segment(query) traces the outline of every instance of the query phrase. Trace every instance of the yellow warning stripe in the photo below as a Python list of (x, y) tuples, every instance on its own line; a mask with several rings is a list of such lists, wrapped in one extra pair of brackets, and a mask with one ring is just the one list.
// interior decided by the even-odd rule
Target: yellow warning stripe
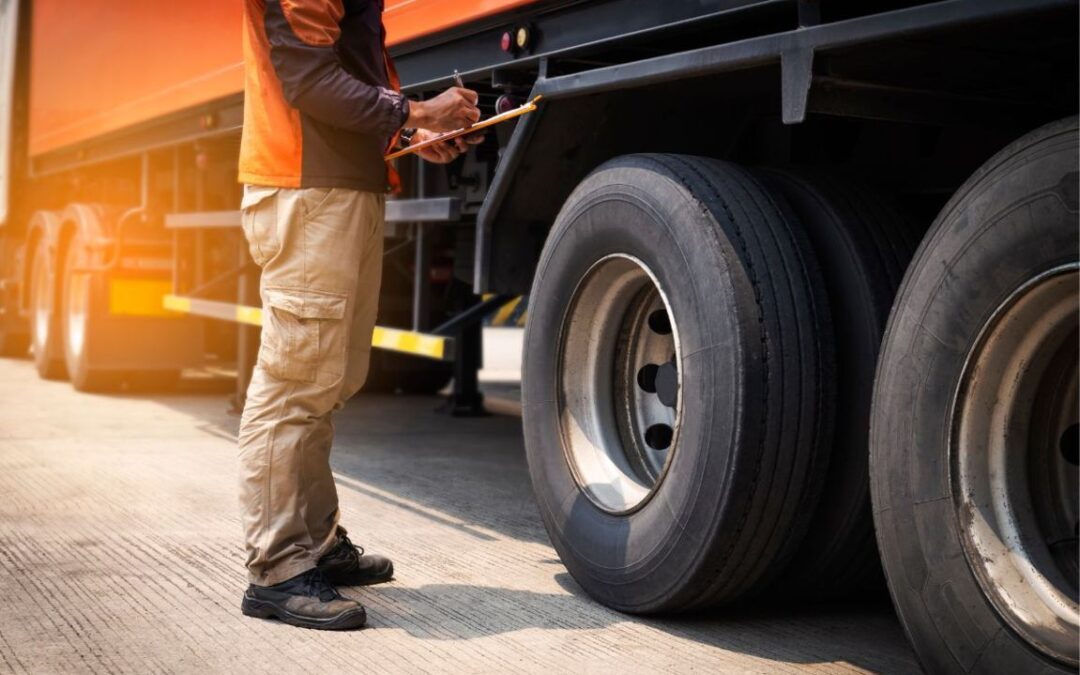
[(240, 323), (257, 326), (262, 326), (262, 308), (243, 306), (236, 306), (236, 320)]
[[(488, 325), (495, 327), (504, 327), (511, 326), (524, 327), (528, 309), (522, 307), (522, 302), (525, 296), (517, 296), (501, 306), (491, 317)], [(492, 293), (482, 294), (482, 298), (485, 302), (495, 296)], [(515, 317), (519, 313), (521, 314)]]
[(165, 309), (180, 313), (190, 313), (191, 309), (191, 303), (189, 298), (168, 294), (163, 297), (163, 306)]
[(435, 359), (446, 359), (448, 338), (377, 326), (373, 330), (372, 344), (375, 347), (424, 356)]
[(496, 326), (500, 326), (507, 325), (510, 321), (512, 315), (520, 303), (522, 298), (518, 296), (500, 307), (494, 315), (491, 321), (491, 325)]
[[(452, 338), (398, 329), (376, 326), (373, 331), (372, 342), (373, 347), (401, 352), (434, 359), (445, 360), (452, 358)], [(238, 322), (256, 326), (262, 326), (262, 312), (260, 308), (172, 295), (166, 295), (163, 300), (163, 307), (174, 312), (188, 313), (226, 320), (231, 318)]]

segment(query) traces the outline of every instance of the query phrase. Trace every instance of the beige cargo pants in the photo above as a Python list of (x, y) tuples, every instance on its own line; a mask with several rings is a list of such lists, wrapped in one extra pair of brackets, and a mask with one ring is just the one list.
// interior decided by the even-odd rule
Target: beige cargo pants
[(331, 416), (363, 385), (367, 372), (381, 276), (384, 220), (384, 195), (339, 188), (281, 189), (246, 185), (242, 206), (242, 223), (252, 257), (262, 269), (260, 288), (263, 307), (263, 322), (258, 359), (248, 391), (239, 431), (240, 499), (250, 581), (258, 585), (273, 585), (315, 567), (318, 559), (334, 545), (339, 516), (336, 490), (329, 462), (334, 429)]

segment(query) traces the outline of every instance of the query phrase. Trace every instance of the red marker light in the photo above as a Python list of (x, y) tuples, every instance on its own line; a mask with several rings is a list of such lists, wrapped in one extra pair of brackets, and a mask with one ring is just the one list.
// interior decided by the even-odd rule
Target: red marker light
[(512, 51), (513, 47), (513, 37), (509, 31), (502, 33), (500, 42), (500, 46), (503, 51), (508, 53)]

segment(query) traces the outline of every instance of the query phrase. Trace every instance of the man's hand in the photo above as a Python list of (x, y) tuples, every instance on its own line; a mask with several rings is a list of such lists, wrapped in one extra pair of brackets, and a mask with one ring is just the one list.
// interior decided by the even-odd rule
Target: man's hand
[[(451, 162), (466, 151), (469, 145), (475, 145), (483, 142), (483, 130), (475, 133), (462, 136), (443, 142), (434, 144), (417, 152), (420, 157), (429, 162), (440, 164), (445, 164)], [(410, 144), (416, 144), (429, 139), (439, 134), (427, 129), (418, 129), (413, 136)]]
[(409, 118), (403, 126), (417, 128), (437, 132), (445, 132), (467, 127), (480, 119), (480, 112), (477, 106), (478, 94), (474, 91), (458, 87), (451, 87), (434, 98), (422, 101), (409, 101)]

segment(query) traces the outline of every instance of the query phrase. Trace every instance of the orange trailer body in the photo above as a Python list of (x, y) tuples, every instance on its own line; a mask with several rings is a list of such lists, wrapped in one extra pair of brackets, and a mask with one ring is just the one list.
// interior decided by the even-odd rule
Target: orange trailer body
[[(33, 9), (30, 97), (29, 155), (35, 156), (241, 91), (243, 84), (240, 43), (241, 3), (216, 0), (189, 0), (182, 2), (147, 0), (138, 3), (78, 2), (67, 0), (34, 0)], [(387, 0), (384, 18), (391, 46), (461, 24), (526, 5), (536, 0)]]
[(452, 27), (534, 3), (538, 0), (385, 0), (384, 21), (387, 31), (388, 43), (392, 46)]

